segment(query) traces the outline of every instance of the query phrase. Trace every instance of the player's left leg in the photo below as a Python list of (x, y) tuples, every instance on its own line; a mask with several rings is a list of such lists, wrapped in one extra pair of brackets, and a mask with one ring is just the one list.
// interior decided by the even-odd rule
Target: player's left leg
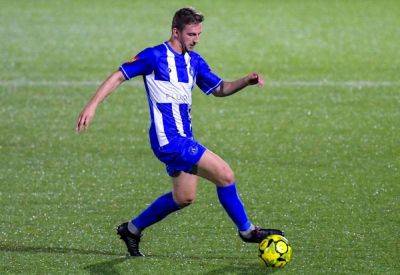
[(206, 150), (198, 163), (198, 175), (209, 180), (215, 184), (217, 188), (217, 194), (221, 204), (229, 216), (238, 228), (239, 234), (243, 241), (248, 242), (253, 242), (257, 243), (269, 235), (275, 234), (284, 235), (284, 234), (281, 230), (273, 229), (263, 229), (257, 226), (254, 226), (250, 221), (247, 215), (244, 205), (239, 196), (237, 190), (233, 171), (225, 161), (216, 154), (208, 150)]

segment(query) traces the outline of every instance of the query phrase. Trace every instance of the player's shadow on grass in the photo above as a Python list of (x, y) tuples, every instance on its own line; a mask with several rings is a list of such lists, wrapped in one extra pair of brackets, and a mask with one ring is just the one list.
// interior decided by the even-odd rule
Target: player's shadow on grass
[(62, 254), (69, 254), (92, 255), (115, 256), (121, 255), (120, 253), (116, 253), (107, 251), (92, 250), (88, 249), (68, 248), (64, 247), (45, 247), (31, 246), (27, 246), (15, 244), (0, 244), (0, 251), (9, 252), (22, 252), (39, 253)]
[(273, 273), (277, 271), (276, 269), (267, 268), (260, 265), (254, 264), (256, 265), (242, 265), (238, 266), (237, 263), (236, 264), (224, 265), (223, 264), (220, 268), (204, 273), (208, 275), (233, 274), (269, 274)]
[[(119, 253), (104, 251), (86, 249), (55, 247), (48, 247), (28, 246), (12, 244), (0, 244), (0, 251), (7, 252), (18, 252), (39, 253), (62, 254), (96, 255), (101, 256), (120, 256), (116, 258), (85, 266), (84, 269), (93, 274), (120, 274), (115, 266), (129, 259), (136, 259), (129, 257), (123, 256)], [(179, 255), (156, 255), (148, 255), (148, 257), (173, 259), (175, 258), (180, 260), (185, 259), (206, 261), (209, 260), (224, 260), (224, 262), (230, 264), (225, 264), (215, 270), (205, 273), (210, 275), (215, 274), (233, 273), (238, 274), (260, 274), (271, 273), (275, 270), (268, 270), (255, 264), (242, 262), (236, 257), (217, 257), (214, 255), (209, 257), (189, 255), (185, 256)]]
[(259, 265), (255, 262), (252, 263), (248, 262), (238, 261), (237, 257), (216, 257), (214, 256), (206, 257), (174, 255), (148, 255), (144, 258), (140, 257), (139, 258), (126, 256), (104, 261), (84, 267), (84, 269), (88, 271), (92, 274), (120, 274), (120, 273), (115, 266), (127, 260), (131, 260), (133, 265), (136, 260), (141, 260), (146, 261), (146, 259), (153, 258), (173, 260), (174, 259), (182, 261), (189, 260), (195, 261), (198, 260), (207, 262), (207, 259), (212, 260), (224, 260), (222, 265), (217, 269), (203, 273), (208, 275), (233, 274), (266, 274), (275, 272), (276, 270), (271, 269), (267, 269)]
[(179, 261), (186, 260), (205, 262), (209, 261), (207, 260), (213, 261), (217, 260), (221, 262), (220, 268), (202, 273), (205, 274), (211, 275), (230, 274), (269, 274), (273, 273), (277, 271), (277, 269), (267, 268), (258, 263), (257, 258), (253, 261), (246, 257), (239, 258), (236, 256), (223, 256), (211, 255), (207, 256), (203, 255), (199, 256), (195, 255), (169, 255), (149, 254), (151, 255), (147, 255), (147, 258), (172, 259), (181, 260)]
[(115, 264), (116, 265), (123, 262), (130, 258), (125, 256), (126, 257), (121, 257), (110, 260), (104, 261), (86, 266), (86, 267), (83, 268), (88, 271), (92, 274), (120, 274), (120, 272), (115, 268)]

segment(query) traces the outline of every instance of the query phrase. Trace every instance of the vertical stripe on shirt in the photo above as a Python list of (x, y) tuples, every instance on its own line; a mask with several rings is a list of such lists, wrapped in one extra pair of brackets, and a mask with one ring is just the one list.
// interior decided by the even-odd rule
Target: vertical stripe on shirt
[(166, 136), (164, 124), (163, 122), (164, 116), (162, 115), (164, 112), (158, 108), (158, 104), (156, 103), (152, 103), (153, 112), (154, 118), (155, 129), (157, 134), (157, 138), (160, 146), (163, 146), (169, 143), (167, 136)]
[(191, 137), (192, 136), (191, 132), (190, 117), (189, 111), (188, 104), (179, 104), (179, 110), (182, 122), (183, 122), (183, 130), (185, 134), (187, 137)]
[(186, 66), (188, 78), (188, 85), (190, 90), (194, 89), (193, 88), (194, 80), (194, 69), (191, 65), (191, 58), (189, 54), (187, 53), (185, 53), (185, 57), (184, 55)]
[(188, 72), (187, 67), (184, 56), (180, 55), (175, 55), (175, 64), (177, 73), (178, 81), (182, 83), (188, 83), (189, 81), (188, 76)]
[(170, 51), (166, 45), (165, 45), (167, 52), (167, 58), (169, 75), (170, 79), (169, 81), (174, 84), (175, 84), (178, 82), (178, 78), (176, 66), (175, 61), (175, 57), (174, 53)]
[(167, 57), (167, 53), (168, 49), (165, 47), (163, 50), (165, 51), (165, 55), (160, 55), (157, 59), (157, 66), (154, 71), (154, 79), (157, 80), (166, 81), (170, 81), (169, 69), (168, 64)]
[(176, 126), (177, 129), (179, 133), (179, 135), (187, 137), (186, 131), (184, 131), (184, 124), (183, 126), (184, 116), (183, 118), (180, 109), (181, 105), (187, 105), (185, 104), (172, 103), (172, 110), (173, 116)]

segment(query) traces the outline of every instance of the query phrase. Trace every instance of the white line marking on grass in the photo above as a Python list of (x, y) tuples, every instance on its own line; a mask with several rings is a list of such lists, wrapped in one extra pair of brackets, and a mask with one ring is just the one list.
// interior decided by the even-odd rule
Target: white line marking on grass
[(400, 87), (400, 81), (372, 81), (368, 80), (348, 81), (341, 81), (319, 80), (303, 81), (271, 81), (265, 84), (272, 87), (332, 87), (355, 88), (365, 88), (372, 87), (370, 88), (391, 87)]
[[(6, 81), (0, 80), (0, 86), (7, 87), (55, 87), (53, 88), (62, 87), (96, 87), (101, 85), (102, 81), (94, 81), (88, 80), (82, 81), (66, 80), (62, 81), (36, 80), (8, 80)], [(135, 81), (127, 81), (125, 84), (132, 86), (138, 87), (143, 85), (142, 81), (137, 80)]]
[[(282, 81), (266, 80), (266, 86), (274, 88), (319, 87), (330, 87), (353, 88), (371, 88), (394, 87), (400, 87), (400, 81), (378, 81), (364, 80), (344, 81), (322, 80), (300, 80)], [(0, 87), (14, 88), (23, 87), (51, 87), (55, 88), (60, 87), (97, 87), (102, 83), (101, 81), (87, 80), (82, 81), (68, 80), (56, 81), (58, 80), (32, 80), (18, 79), (16, 80), (0, 80)], [(123, 85), (127, 85), (133, 87), (143, 87), (143, 81), (139, 80), (131, 80), (124, 83)]]

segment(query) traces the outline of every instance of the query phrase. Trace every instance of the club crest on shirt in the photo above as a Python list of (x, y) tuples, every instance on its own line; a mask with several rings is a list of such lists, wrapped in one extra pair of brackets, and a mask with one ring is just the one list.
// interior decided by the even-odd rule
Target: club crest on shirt
[(198, 149), (199, 150), (197, 145), (193, 145), (189, 147), (188, 150), (191, 155), (196, 155), (198, 153)]

